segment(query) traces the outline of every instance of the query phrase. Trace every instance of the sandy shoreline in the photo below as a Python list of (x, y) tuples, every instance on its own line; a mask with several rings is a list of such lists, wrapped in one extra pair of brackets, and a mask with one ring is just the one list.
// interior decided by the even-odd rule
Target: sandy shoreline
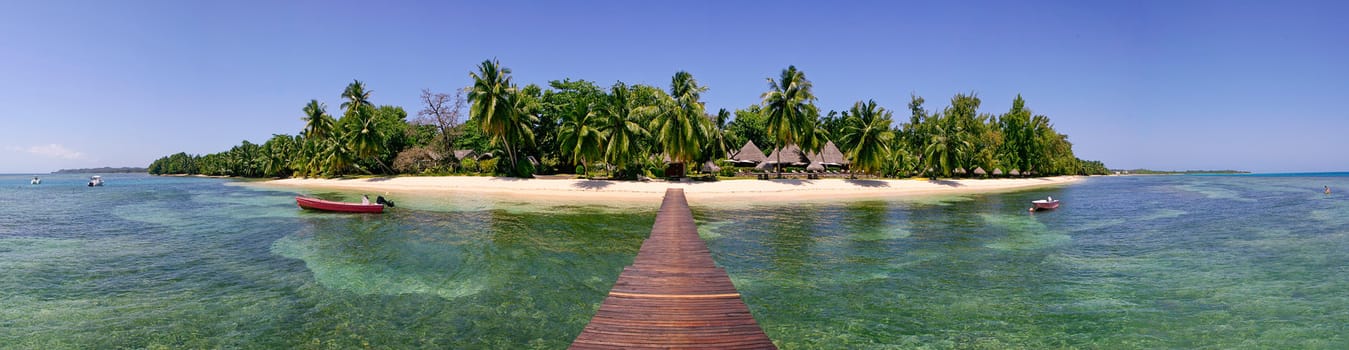
[(659, 181), (643, 182), (564, 179), (524, 179), (493, 177), (448, 176), (444, 177), (404, 177), (349, 179), (286, 179), (251, 183), (255, 186), (348, 191), (367, 191), (375, 193), (403, 193), (419, 195), (450, 194), (486, 194), (522, 198), (544, 198), (561, 201), (597, 202), (627, 201), (658, 202), (667, 188), (683, 188), (689, 200), (713, 200), (720, 201), (750, 199), (787, 201), (909, 197), (909, 196), (1003, 192), (1042, 187), (1067, 185), (1081, 181), (1085, 177), (1071, 176), (1021, 179), (953, 180), (878, 179), (846, 180), (842, 179), (730, 180), (710, 182), (673, 182)]

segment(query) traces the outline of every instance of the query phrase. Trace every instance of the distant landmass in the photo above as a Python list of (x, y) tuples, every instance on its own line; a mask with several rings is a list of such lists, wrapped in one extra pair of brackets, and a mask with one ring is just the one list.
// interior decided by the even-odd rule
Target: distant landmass
[(95, 173), (146, 173), (148, 168), (138, 167), (102, 167), (100, 168), (63, 169), (54, 172), (51, 174), (72, 174)]
[(1188, 170), (1180, 171), (1162, 170), (1140, 169), (1123, 169), (1119, 170), (1112, 170), (1124, 174), (1143, 174), (1147, 175), (1164, 174), (1249, 174), (1249, 171), (1233, 170)]

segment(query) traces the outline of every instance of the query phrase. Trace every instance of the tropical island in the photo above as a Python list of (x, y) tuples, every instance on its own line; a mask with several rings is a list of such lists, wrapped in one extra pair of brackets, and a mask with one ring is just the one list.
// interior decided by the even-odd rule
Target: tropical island
[[(154, 161), (148, 168), (150, 174), (192, 174), (262, 178), (329, 178), (410, 175), (435, 176), (499, 176), (525, 178), (547, 175), (591, 180), (846, 179), (905, 179), (1014, 178), (1109, 174), (1103, 163), (1076, 158), (1067, 135), (1057, 132), (1047, 116), (1034, 114), (1019, 95), (1004, 114), (979, 113), (982, 102), (976, 93), (956, 93), (942, 109), (929, 110), (923, 97), (910, 96), (907, 121), (894, 121), (894, 110), (879, 106), (875, 100), (858, 100), (849, 109), (821, 112), (806, 73), (791, 65), (769, 80), (760, 102), (733, 111), (723, 108), (711, 113), (699, 96), (709, 89), (684, 70), (674, 74), (668, 88), (618, 82), (606, 89), (589, 80), (552, 80), (547, 87), (514, 84), (510, 70), (494, 60), (485, 60), (470, 75), (473, 85), (449, 94), (423, 89), (419, 112), (412, 120), (404, 107), (374, 104), (372, 91), (357, 79), (343, 89), (340, 117), (331, 116), (326, 105), (314, 98), (300, 109), (304, 127), (297, 135), (277, 134), (259, 145), (245, 140), (227, 151), (205, 155), (173, 154)], [(331, 186), (335, 183), (311, 181), (306, 183)]]
[(61, 169), (51, 173), (54, 174), (76, 174), (99, 173), (146, 173), (148, 168), (138, 167), (100, 167), (97, 168)]

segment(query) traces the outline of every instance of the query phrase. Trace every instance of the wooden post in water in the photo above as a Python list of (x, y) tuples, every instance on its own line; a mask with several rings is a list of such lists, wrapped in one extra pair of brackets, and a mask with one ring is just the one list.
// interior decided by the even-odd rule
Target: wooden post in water
[(633, 264), (624, 269), (595, 316), (571, 345), (570, 349), (697, 348), (740, 349), (777, 349), (755, 320), (724, 270), (716, 266), (705, 244), (700, 238), (682, 189), (668, 189), (648, 239), (644, 241)]

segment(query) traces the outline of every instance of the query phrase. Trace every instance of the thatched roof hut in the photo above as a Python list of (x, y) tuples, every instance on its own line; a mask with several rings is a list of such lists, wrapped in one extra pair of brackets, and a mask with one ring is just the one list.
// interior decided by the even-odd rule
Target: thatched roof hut
[(747, 141), (745, 145), (743, 146), (730, 157), (731, 162), (749, 164), (757, 164), (767, 161), (767, 156), (751, 141)]
[(819, 160), (826, 165), (833, 165), (840, 166), (849, 164), (848, 160), (840, 150), (834, 143), (833, 141), (828, 141), (823, 147), (819, 155), (821, 159)]
[(461, 160), (477, 156), (476, 151), (472, 150), (454, 150), (453, 155), (456, 160)]
[(972, 174), (980, 176), (984, 176), (988, 174), (987, 173), (982, 167), (976, 167), (972, 172)]
[(809, 160), (804, 155), (796, 145), (789, 145), (784, 149), (777, 149), (765, 159), (764, 163), (771, 163), (775, 164), (780, 161), (783, 165), (803, 165), (808, 164)]

